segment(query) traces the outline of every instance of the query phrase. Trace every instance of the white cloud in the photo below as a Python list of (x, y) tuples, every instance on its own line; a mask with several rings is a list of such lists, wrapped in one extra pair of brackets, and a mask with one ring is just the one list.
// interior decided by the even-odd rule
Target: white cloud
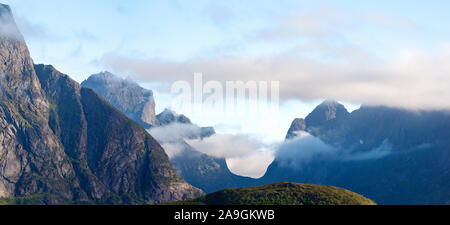
[(7, 8), (3, 8), (3, 6), (0, 6), (0, 37), (4, 37), (11, 38), (19, 40), (23, 40), (23, 38), (20, 32), (17, 27), (15, 22), (12, 16), (11, 12), (9, 12)]
[(180, 155), (184, 151), (185, 147), (180, 143), (163, 143), (162, 146), (169, 158), (172, 159)]
[(392, 150), (393, 147), (391, 143), (387, 140), (385, 140), (380, 146), (367, 152), (364, 152), (352, 154), (344, 154), (341, 158), (346, 161), (351, 161), (370, 160), (377, 159), (385, 157), (393, 153)]
[(207, 138), (205, 138), (202, 140), (198, 139), (192, 140), (186, 140), (188, 144), (195, 148), (195, 149), (208, 155), (223, 158), (230, 158), (244, 156), (259, 150), (266, 146), (258, 140), (254, 139), (247, 135), (217, 134)]
[(202, 140), (186, 140), (192, 147), (201, 152), (211, 156), (222, 158), (226, 158), (229, 170), (238, 175), (247, 176), (257, 178), (263, 176), (267, 168), (274, 159), (273, 152), (270, 147), (255, 139), (247, 135), (217, 134)]
[(148, 130), (148, 131), (158, 142), (162, 143), (179, 142), (179, 141), (189, 137), (199, 137), (201, 133), (201, 128), (195, 125), (191, 124), (172, 123), (170, 124), (165, 126), (159, 127), (154, 127)]
[[(280, 80), (280, 95), (283, 100), (294, 98), (307, 100), (328, 98), (357, 103), (373, 105), (378, 104), (416, 109), (450, 109), (450, 90), (447, 85), (450, 81), (450, 64), (450, 51), (444, 48), (439, 51), (429, 52), (413, 49), (400, 50), (388, 60), (376, 60), (362, 49), (342, 48), (331, 50), (330, 54), (337, 60), (325, 62), (292, 54), (284, 54), (267, 57), (224, 57), (204, 59), (194, 59), (184, 62), (176, 62), (157, 60), (141, 60), (122, 57), (114, 55), (108, 55), (103, 58), (102, 62), (117, 71), (130, 74), (138, 81), (150, 81), (173, 82), (179, 80), (192, 80), (193, 72), (202, 71), (206, 79), (220, 81), (224, 83), (228, 80)], [(356, 58), (363, 58), (369, 61), (356, 60)]]
[(266, 173), (268, 166), (272, 163), (274, 159), (274, 155), (272, 151), (257, 151), (245, 156), (230, 158), (227, 159), (227, 164), (231, 171), (238, 175), (251, 177), (254, 178), (258, 178), (262, 177)]
[[(421, 32), (420, 27), (409, 19), (378, 12), (356, 12), (329, 7), (320, 7), (312, 10), (303, 10), (296, 8), (287, 11), (286, 15), (272, 16), (265, 28), (249, 31), (240, 45), (262, 49), (279, 46), (280, 50), (268, 54), (236, 53), (231, 55), (209, 54), (205, 57), (196, 57), (183, 61), (174, 61), (155, 58), (142, 59), (126, 57), (113, 52), (106, 54), (100, 59), (99, 63), (115, 71), (129, 75), (141, 82), (164, 82), (169, 83), (181, 80), (192, 81), (194, 72), (202, 72), (207, 80), (218, 80), (223, 83), (230, 80), (280, 81), (281, 100), (292, 99), (301, 99), (306, 101), (320, 99), (333, 99), (350, 102), (373, 105), (384, 105), (417, 109), (450, 109), (450, 89), (446, 87), (450, 80), (450, 67), (448, 63), (450, 59), (450, 50), (446, 49), (444, 44), (437, 43), (433, 46), (441, 51), (422, 50), (415, 45), (397, 47), (394, 42), (383, 45), (382, 41), (392, 41), (392, 38), (408, 38), (412, 32), (416, 33)], [(360, 42), (358, 37), (374, 30), (379, 37), (373, 37), (373, 42)], [(379, 53), (380, 49), (373, 46), (379, 46), (387, 51)], [(370, 48), (368, 43), (374, 44)]]
[(257, 178), (263, 176), (267, 168), (274, 158), (273, 151), (269, 150), (269, 147), (258, 140), (247, 135), (216, 134), (210, 137), (202, 139), (188, 139), (193, 134), (200, 134), (200, 130), (197, 126), (186, 124), (180, 124), (176, 123), (161, 127), (156, 127), (147, 131), (161, 144), (168, 156), (172, 159), (178, 156), (184, 152), (186, 148), (185, 142), (197, 151), (213, 157), (221, 158), (225, 158), (230, 171), (239, 175)]
[(275, 156), (279, 166), (292, 168), (296, 170), (301, 170), (302, 166), (308, 163), (317, 157), (324, 156), (336, 158), (338, 150), (330, 145), (326, 144), (318, 138), (315, 137), (305, 132), (298, 132), (298, 136), (294, 139), (288, 140), (280, 145), (277, 149)]
[[(356, 161), (375, 160), (390, 156), (390, 155), (400, 153), (427, 149), (432, 146), (429, 144), (424, 144), (408, 149), (402, 149), (402, 151), (395, 151), (393, 146), (387, 138), (377, 147), (370, 149), (363, 150), (355, 148), (346, 148), (336, 147), (325, 143), (320, 139), (305, 132), (300, 131), (295, 139), (289, 140), (279, 145), (276, 149), (275, 157), (279, 166), (291, 168), (295, 170), (301, 170), (302, 167), (315, 160), (320, 160), (324, 162), (343, 162)], [(361, 140), (359, 144), (365, 144)]]

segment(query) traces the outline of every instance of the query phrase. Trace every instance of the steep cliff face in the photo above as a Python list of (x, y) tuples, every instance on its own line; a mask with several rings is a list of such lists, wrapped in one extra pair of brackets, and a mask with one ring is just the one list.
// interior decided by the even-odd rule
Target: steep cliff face
[[(78, 185), (74, 180), (64, 179), (73, 175), (73, 171), (65, 155), (61, 144), (48, 125), (49, 109), (49, 104), (43, 93), (34, 70), (33, 62), (23, 38), (16, 27), (9, 7), (5, 5), (0, 5), (1, 30), (0, 35), (0, 127), (0, 197), (6, 197), (18, 194), (26, 194), (34, 192), (65, 193), (70, 186), (76, 187)], [(70, 198), (70, 192), (65, 196)]]
[(201, 191), (187, 184), (173, 169), (163, 149), (144, 129), (124, 115), (91, 90), (82, 87), (66, 75), (60, 73), (51, 66), (34, 65), (24, 41), (17, 29), (8, 6), (0, 5), (0, 22), (7, 23), (8, 30), (2, 29), (0, 39), (0, 73), (1, 77), (0, 88), (0, 197), (10, 197), (44, 195), (48, 196), (42, 204), (56, 204), (77, 202), (121, 204), (143, 204), (188, 199), (201, 195)]
[(90, 88), (97, 92), (99, 95), (103, 97), (115, 107), (135, 121), (146, 128), (148, 128), (155, 124), (156, 120), (155, 107), (155, 102), (152, 91), (142, 88), (136, 83), (128, 79), (123, 79), (109, 72), (105, 72), (92, 75), (86, 80), (81, 83), (82, 87)]

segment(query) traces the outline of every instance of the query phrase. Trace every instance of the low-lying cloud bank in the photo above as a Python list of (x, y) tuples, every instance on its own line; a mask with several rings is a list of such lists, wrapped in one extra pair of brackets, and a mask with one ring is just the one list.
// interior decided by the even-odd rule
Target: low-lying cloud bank
[(188, 144), (200, 152), (204, 153), (211, 156), (227, 159), (227, 165), (232, 172), (238, 175), (247, 176), (255, 178), (261, 177), (266, 173), (267, 168), (274, 159), (273, 150), (258, 140), (246, 135), (217, 134), (202, 140), (198, 139), (192, 140), (186, 140)]
[(294, 139), (288, 140), (278, 146), (275, 157), (279, 166), (283, 167), (287, 167), (291, 168), (295, 170), (299, 170), (303, 165), (320, 156), (325, 157), (329, 157), (336, 158), (337, 154), (337, 149), (331, 146), (326, 144), (318, 138), (315, 137), (305, 132), (298, 132), (298, 136)]
[(124, 74), (128, 74), (138, 81), (147, 82), (172, 82), (180, 80), (192, 81), (194, 72), (203, 72), (205, 79), (219, 81), (223, 83), (230, 80), (280, 81), (280, 96), (282, 100), (295, 98), (306, 100), (327, 98), (370, 105), (383, 105), (415, 109), (450, 109), (450, 90), (447, 85), (450, 81), (450, 63), (450, 47), (442, 45), (442, 50), (431, 54), (420, 50), (408, 49), (402, 50), (388, 60), (379, 60), (375, 59), (362, 49), (347, 47), (337, 51), (343, 51), (335, 54), (343, 57), (337, 61), (317, 60), (295, 54), (283, 54), (264, 57), (252, 57), (236, 56), (208, 58), (196, 58), (182, 62), (167, 61), (158, 59), (135, 59), (113, 54), (105, 55), (101, 62), (114, 70)]
[(238, 157), (231, 158), (227, 158), (226, 162), (231, 171), (238, 175), (251, 177), (254, 178), (259, 178), (265, 175), (268, 167), (274, 160), (274, 156), (273, 151), (256, 151), (249, 154)]
[(179, 143), (162, 143), (161, 145), (170, 159), (177, 158), (175, 157), (182, 156), (184, 151), (185, 151), (185, 147), (183, 144)]
[[(390, 141), (386, 139), (377, 147), (371, 149), (363, 150), (355, 148), (353, 149), (336, 147), (325, 143), (320, 139), (305, 132), (299, 132), (297, 138), (290, 140), (288, 140), (277, 147), (275, 155), (276, 160), (279, 166), (286, 167), (296, 170), (301, 170), (303, 166), (315, 160), (320, 160), (326, 162), (345, 162), (356, 161), (377, 160), (395, 154), (399, 154), (408, 152), (425, 150), (433, 146), (429, 144), (424, 144), (408, 149), (404, 149), (400, 151), (396, 151)], [(360, 144), (363, 144), (362, 140)]]
[(209, 155), (221, 158), (231, 158), (249, 154), (264, 147), (264, 146), (261, 142), (246, 135), (217, 134), (202, 140), (198, 139), (192, 140), (187, 140), (187, 143), (199, 151)]
[(265, 173), (268, 166), (274, 159), (273, 151), (260, 141), (247, 135), (216, 134), (206, 138), (200, 139), (201, 128), (191, 124), (174, 123), (169, 125), (161, 127), (155, 127), (147, 131), (162, 145), (170, 159), (181, 157), (186, 153), (186, 143), (197, 151), (213, 157), (221, 158), (225, 158), (228, 166), (231, 171), (238, 175), (247, 176), (257, 178), (262, 177)]
[(389, 140), (385, 140), (377, 147), (370, 150), (362, 151), (354, 151), (351, 149), (343, 149), (335, 147), (325, 143), (320, 139), (305, 132), (298, 132), (296, 138), (281, 143), (269, 145), (247, 135), (216, 134), (207, 138), (201, 139), (192, 139), (186, 137), (199, 129), (194, 126), (182, 124), (174, 124), (164, 127), (151, 128), (150, 133), (160, 142), (170, 158), (181, 157), (186, 153), (186, 143), (197, 151), (213, 157), (221, 158), (225, 158), (229, 168), (234, 174), (256, 178), (262, 177), (266, 172), (269, 166), (275, 159), (280, 167), (287, 167), (296, 170), (301, 170), (302, 167), (315, 160), (336, 161), (346, 162), (351, 161), (375, 160), (394, 154), (393, 147)]
[(192, 124), (172, 123), (170, 124), (165, 126), (159, 127), (155, 127), (148, 130), (148, 131), (158, 142), (163, 143), (176, 142), (193, 137), (198, 137), (200, 136), (202, 131), (200, 127), (197, 126)]
[[(239, 80), (248, 81), (280, 81), (280, 99), (300, 99), (304, 100), (333, 99), (361, 104), (394, 106), (415, 109), (450, 109), (450, 90), (447, 85), (450, 81), (450, 43), (445, 39), (425, 45), (420, 42), (415, 44), (417, 34), (422, 34), (428, 31), (408, 18), (404, 18), (379, 12), (359, 12), (332, 7), (319, 7), (308, 10), (298, 6), (283, 10), (278, 16), (270, 17), (271, 23), (244, 33), (238, 44), (249, 48), (235, 53), (224, 54), (219, 51), (209, 55), (195, 55), (188, 59), (180, 61), (157, 58), (132, 58), (116, 52), (108, 53), (98, 60), (99, 64), (122, 74), (128, 74), (138, 81), (172, 83), (179, 80), (192, 81), (194, 72), (203, 72), (205, 80), (214, 80), (222, 82)], [(376, 33), (367, 40), (355, 39), (353, 34), (366, 34), (369, 28), (380, 30), (391, 34)], [(409, 37), (414, 44), (398, 43), (392, 37), (405, 40)], [(250, 50), (255, 48), (269, 52), (261, 54)], [(270, 51), (275, 45), (278, 51)], [(384, 39), (391, 42), (383, 43)]]

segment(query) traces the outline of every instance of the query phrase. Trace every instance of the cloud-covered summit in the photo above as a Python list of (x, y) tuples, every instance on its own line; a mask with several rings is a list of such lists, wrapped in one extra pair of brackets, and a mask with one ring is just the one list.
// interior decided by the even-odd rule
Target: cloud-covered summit
[(0, 38), (10, 38), (18, 40), (23, 41), (23, 37), (18, 28), (13, 17), (10, 7), (6, 5), (0, 3)]

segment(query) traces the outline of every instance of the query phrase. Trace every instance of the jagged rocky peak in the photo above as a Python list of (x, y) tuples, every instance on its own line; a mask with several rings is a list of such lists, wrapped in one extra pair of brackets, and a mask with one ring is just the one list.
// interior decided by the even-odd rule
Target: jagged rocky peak
[(318, 106), (306, 117), (305, 122), (307, 127), (311, 127), (320, 126), (324, 124), (325, 122), (333, 120), (339, 120), (347, 118), (350, 114), (345, 107), (345, 106), (336, 101), (332, 100), (325, 100), (323, 103)]
[[(125, 79), (112, 73), (108, 71), (104, 71), (99, 73), (91, 75), (86, 81), (90, 83), (92, 82), (103, 83), (108, 83), (108, 84), (117, 86), (118, 85), (124, 85), (121, 83), (130, 83), (127, 85), (133, 86), (137, 86), (139, 85), (130, 79)], [(151, 92), (150, 89), (149, 92)]]
[(155, 124), (156, 120), (155, 109), (155, 103), (153, 91), (143, 88), (138, 84), (130, 79), (124, 79), (110, 72), (107, 71), (92, 75), (80, 85), (84, 87), (91, 88), (111, 103), (115, 107), (132, 119), (144, 127), (148, 128)]
[(9, 197), (19, 194), (35, 193), (45, 190), (65, 189), (67, 183), (61, 182), (59, 187), (53, 186), (48, 181), (60, 180), (64, 176), (72, 176), (70, 163), (64, 160), (64, 152), (59, 140), (49, 127), (48, 103), (35, 72), (33, 63), (26, 45), (14, 21), (13, 16), (9, 7), (1, 3), (0, 11), (0, 101), (0, 197)]
[(191, 124), (191, 122), (189, 118), (184, 115), (180, 115), (173, 111), (173, 110), (166, 108), (164, 111), (156, 116), (158, 123), (158, 125), (162, 126), (167, 125), (173, 123)]
[(297, 136), (297, 132), (301, 131), (305, 131), (306, 129), (306, 124), (304, 119), (300, 118), (296, 118), (292, 123), (289, 129), (287, 134), (286, 139), (291, 139)]
[[(9, 78), (19, 78), (27, 76), (29, 77), (33, 75), (33, 63), (30, 56), (29, 52), (22, 35), (17, 27), (15, 22), (10, 8), (6, 5), (0, 3), (0, 71), (2, 76), (9, 76)], [(28, 74), (21, 74), (25, 72)]]
[[(37, 113), (37, 111), (45, 111), (48, 105), (43, 98), (39, 82), (35, 74), (33, 60), (32, 60), (27, 46), (14, 20), (13, 15), (9, 6), (0, 3), (0, 99), (5, 100), (4, 104), (13, 103), (17, 103), (27, 110), (19, 110), (23, 113), (26, 111)], [(8, 111), (12, 111), (14, 107), (10, 106)], [(22, 116), (26, 118), (29, 114)]]

